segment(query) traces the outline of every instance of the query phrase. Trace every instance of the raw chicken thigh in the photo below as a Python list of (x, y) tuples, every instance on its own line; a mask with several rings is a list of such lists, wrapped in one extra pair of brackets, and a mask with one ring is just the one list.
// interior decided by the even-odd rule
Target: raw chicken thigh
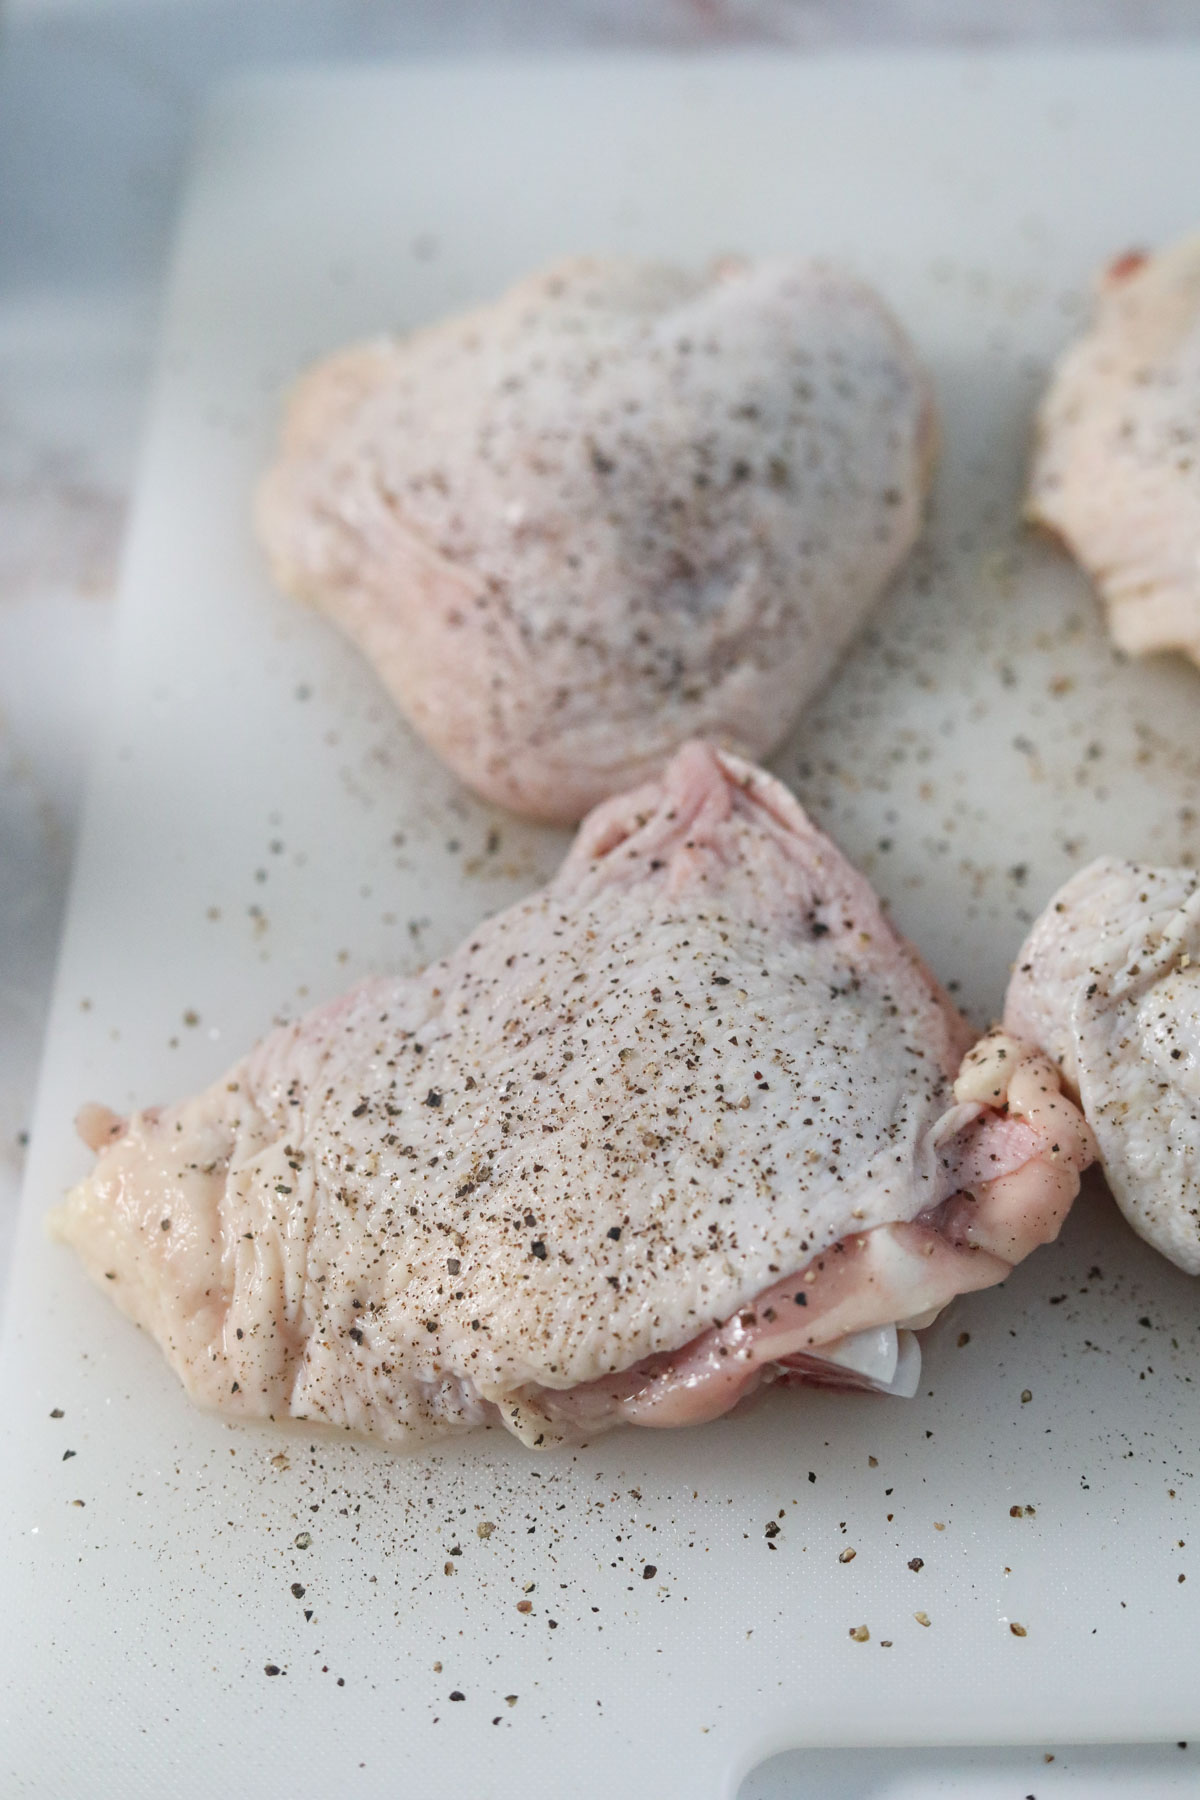
[(237, 1414), (303, 1417), (392, 1440), (497, 1421), (534, 1445), (579, 1437), (624, 1420), (647, 1426), (685, 1424), (721, 1414), (765, 1377), (913, 1392), (920, 1361), (912, 1335), (956, 1294), (995, 1284), (1034, 1246), (1055, 1236), (1093, 1152), (1089, 1133), (1045, 1058), (998, 1034), (969, 1050), (971, 1033), (914, 953), (891, 929), (870, 889), (774, 778), (695, 742), (656, 781), (596, 809), (548, 887), (482, 926), (451, 956), (414, 979), (377, 979), (271, 1036), (203, 1095), (124, 1120), (92, 1107), (80, 1123), (99, 1160), (56, 1217), (56, 1229), (120, 1306), (154, 1335), (193, 1396)]
[(280, 458), (259, 489), (258, 527), (280, 586), (324, 609), (362, 649), (415, 727), (463, 780), (487, 798), (535, 818), (571, 824), (595, 803), (656, 773), (685, 739), (701, 735), (757, 757), (775, 746), (835, 664), (915, 539), (932, 466), (934, 429), (929, 386), (906, 339), (877, 296), (841, 272), (805, 261), (727, 262), (703, 278), (655, 263), (578, 258), (524, 280), (494, 304), (398, 339), (380, 339), (322, 362), (301, 381), (286, 421)]
[(1056, 894), (1031, 931), (1011, 979), (1004, 1020), (1008, 1029), (1044, 1047), (1060, 1069), (1095, 1133), (1108, 1184), (1128, 1221), (1141, 1236), (1186, 1272), (1200, 1274), (1200, 877), (1192, 870), (1149, 867), (1104, 857), (1079, 873)]
[(1200, 234), (1154, 256), (1128, 255), (1113, 264), (1102, 279), (1096, 317), (1090, 331), (1064, 355), (1041, 409), (1027, 515), (1059, 534), (1095, 581), (1108, 607), (1111, 632), (1120, 648), (1134, 654), (1178, 648), (1200, 663)]

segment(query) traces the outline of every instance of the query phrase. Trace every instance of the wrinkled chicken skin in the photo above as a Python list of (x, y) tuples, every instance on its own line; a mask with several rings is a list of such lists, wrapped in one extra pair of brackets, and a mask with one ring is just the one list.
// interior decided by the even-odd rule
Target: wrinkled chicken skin
[(1096, 583), (1108, 608), (1110, 629), (1118, 647), (1134, 655), (1177, 648), (1200, 663), (1200, 233), (1153, 256), (1121, 256), (1102, 277), (1093, 326), (1063, 355), (1040, 410), (1027, 516), (1059, 535)]
[(776, 746), (854, 636), (916, 537), (933, 459), (934, 427), (929, 385), (901, 331), (875, 294), (843, 273), (808, 261), (727, 262), (703, 278), (657, 263), (575, 258), (524, 280), (493, 304), (410, 335), (353, 348), (317, 366), (300, 382), (285, 422), (279, 460), (260, 486), (257, 523), (276, 579), (286, 591), (325, 610), (364, 652), (413, 725), (465, 782), (487, 798), (534, 818), (573, 824), (595, 803), (657, 773), (684, 740), (701, 735), (757, 758)]
[(1080, 872), (1054, 896), (1030, 932), (1011, 978), (1004, 1021), (1012, 1030), (1044, 1045), (1094, 1130), (1108, 1185), (1126, 1218), (1138, 1234), (1187, 1273), (1200, 1274), (1200, 879), (1193, 870), (1158, 868), (1104, 857)]
[[(721, 1415), (764, 1380), (803, 1380), (820, 1385), (887, 1389), (889, 1383), (855, 1377), (854, 1366), (826, 1360), (850, 1340), (896, 1324), (902, 1332), (930, 1323), (957, 1295), (997, 1284), (1032, 1250), (1056, 1237), (1079, 1187), (1079, 1177), (1096, 1155), (1093, 1137), (1076, 1108), (1062, 1095), (1060, 1079), (1045, 1057), (1004, 1033), (992, 1032), (967, 1054), (953, 1092), (960, 1105), (986, 1104), (991, 1115), (975, 1139), (956, 1143), (956, 1160), (943, 1163), (943, 1181), (959, 1189), (949, 1200), (911, 1223), (884, 1225), (838, 1241), (804, 1270), (760, 1293), (752, 1305), (655, 1366), (561, 1396), (541, 1394), (537, 1404), (555, 1420), (577, 1420), (594, 1425), (608, 1404), (629, 1422), (649, 1426), (693, 1425)], [(987, 1168), (1027, 1159), (988, 1180)], [(903, 1390), (914, 1392), (919, 1357)], [(1011, 1130), (995, 1115), (1006, 1108)], [(961, 1119), (950, 1113), (946, 1122), (961, 1129)]]
[(195, 1398), (238, 1414), (316, 1419), (393, 1441), (498, 1420), (532, 1444), (587, 1435), (623, 1420), (654, 1426), (716, 1417), (764, 1378), (912, 1390), (917, 1362), (912, 1333), (955, 1295), (1000, 1281), (1015, 1261), (1054, 1235), (1091, 1152), (1090, 1136), (1047, 1060), (1012, 1038), (993, 1034), (969, 1051), (970, 1031), (915, 954), (891, 929), (871, 889), (775, 779), (704, 744), (690, 744), (659, 780), (596, 809), (549, 887), (481, 926), (454, 954), (414, 979), (377, 979), (272, 1035), (205, 1094), (122, 1122), (98, 1107), (80, 1120), (98, 1163), (56, 1216), (55, 1227), (125, 1312), (150, 1330)]

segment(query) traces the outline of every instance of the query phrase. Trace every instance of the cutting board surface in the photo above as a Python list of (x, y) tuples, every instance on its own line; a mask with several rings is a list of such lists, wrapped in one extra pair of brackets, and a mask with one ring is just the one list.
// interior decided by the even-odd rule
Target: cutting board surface
[(43, 1236), (43, 1215), (89, 1162), (70, 1125), (81, 1100), (149, 1104), (210, 1080), (265, 1028), (377, 969), (415, 968), (554, 869), (566, 840), (496, 813), (466, 795), (397, 719), (369, 673), (323, 623), (270, 591), (247, 514), (287, 385), (304, 363), (348, 338), (434, 319), (562, 252), (609, 248), (700, 261), (727, 250), (828, 252), (878, 282), (930, 362), (943, 411), (944, 459), (925, 545), (775, 767), (885, 894), (895, 916), (981, 1024), (996, 1012), (1023, 929), (1055, 884), (1100, 850), (1190, 862), (1200, 848), (1200, 675), (1174, 660), (1131, 666), (1111, 653), (1086, 583), (1016, 522), (1031, 410), (1052, 356), (1081, 320), (1091, 272), (1113, 253), (1193, 226), (1200, 189), (1200, 57), (1126, 52), (1070, 57), (597, 62), (301, 73), (235, 86), (212, 105), (195, 159), (123, 580), (118, 653), (79, 858), (35, 1129), (0, 1390), (0, 1787), (6, 1796), (295, 1794), (727, 1797), (758, 1756), (788, 1746), (1154, 1740), (1199, 1736), (1198, 1290), (1130, 1236), (1098, 1189), (1087, 1191), (1060, 1243), (935, 1327), (915, 1401), (779, 1394), (752, 1412), (688, 1434), (620, 1433), (585, 1450), (535, 1456), (496, 1432), (404, 1457), (301, 1429), (238, 1428), (192, 1409), (155, 1351)]

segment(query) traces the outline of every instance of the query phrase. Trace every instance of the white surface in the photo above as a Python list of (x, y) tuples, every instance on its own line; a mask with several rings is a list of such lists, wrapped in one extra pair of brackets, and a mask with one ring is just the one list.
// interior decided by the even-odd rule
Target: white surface
[[(1165, 858), (1194, 849), (1195, 677), (1186, 669), (1119, 667), (1108, 654), (1082, 583), (1011, 527), (1026, 413), (1046, 356), (1068, 327), (1083, 273), (1115, 245), (1180, 229), (1194, 200), (1194, 58), (1039, 65), (701, 68), (401, 75), (282, 87), (232, 103), (210, 133), (179, 268), (137, 526), (126, 571), (122, 641), (55, 1011), (5, 1363), (6, 1637), (1, 1740), (13, 1792), (100, 1791), (206, 1793), (239, 1775), (250, 1740), (261, 1792), (339, 1781), (367, 1794), (393, 1791), (398, 1763), (431, 1790), (560, 1794), (568, 1755), (573, 1792), (717, 1792), (771, 1744), (1187, 1737), (1195, 1583), (1177, 1584), (1195, 1524), (1187, 1385), (1198, 1371), (1193, 1288), (1087, 1207), (1062, 1245), (936, 1331), (924, 1397), (910, 1404), (781, 1399), (755, 1415), (669, 1441), (630, 1436), (541, 1464), (494, 1442), (405, 1462), (292, 1437), (284, 1470), (273, 1434), (231, 1430), (190, 1412), (151, 1352), (41, 1239), (37, 1216), (83, 1162), (66, 1124), (83, 1095), (146, 1099), (212, 1073), (274, 1011), (330, 992), (359, 970), (435, 949), (554, 859), (556, 844), (505, 825), (498, 873), (465, 875), (492, 824), (414, 749), (349, 653), (266, 591), (244, 525), (246, 492), (287, 370), (340, 336), (477, 296), (540, 255), (602, 242), (691, 253), (811, 242), (846, 252), (882, 281), (932, 358), (946, 409), (947, 459), (931, 550), (780, 767), (891, 897), (898, 917), (981, 1015), (994, 1008), (1027, 905), (1100, 844)], [(486, 1544), (468, 1531), (479, 1503), (498, 1528)], [(481, 1791), (480, 1766), (502, 1744), (506, 1761)], [(538, 1582), (529, 1618), (514, 1613), (525, 1580)], [(771, 1552), (762, 1527), (782, 1507), (784, 1527)], [(458, 1576), (439, 1573), (456, 1540)]]
[(1164, 1746), (1038, 1749), (813, 1751), (774, 1757), (744, 1783), (737, 1800), (1186, 1800), (1197, 1792), (1195, 1757), (1188, 1744)]

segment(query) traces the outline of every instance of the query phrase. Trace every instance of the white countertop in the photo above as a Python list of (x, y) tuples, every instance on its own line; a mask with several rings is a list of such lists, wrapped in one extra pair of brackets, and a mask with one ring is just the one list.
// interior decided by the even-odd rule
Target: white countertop
[[(812, 52), (830, 46), (1167, 37), (1200, 30), (1196, 0), (765, 0), (463, 0), (451, 7), (433, 0), (373, 8), (340, 0), (10, 0), (0, 43), (0, 630), (0, 1279), (4, 1272), (92, 731), (105, 706), (105, 667), (122, 525), (131, 488), (161, 280), (197, 102), (211, 82), (235, 68), (285, 61), (643, 47), (695, 50), (765, 42)], [(1151, 1787), (1110, 1760), (1083, 1773), (1089, 1752), (1043, 1765), (1039, 1755), (1008, 1751), (984, 1758), (899, 1759), (883, 1775), (877, 1758), (809, 1758), (804, 1792), (889, 1794), (939, 1792), (1040, 1793), (1108, 1791), (1108, 1777)], [(799, 1758), (748, 1784), (746, 1797), (795, 1793)], [(1156, 1752), (1153, 1792), (1184, 1791)], [(1089, 1786), (1068, 1781), (1068, 1762)]]

